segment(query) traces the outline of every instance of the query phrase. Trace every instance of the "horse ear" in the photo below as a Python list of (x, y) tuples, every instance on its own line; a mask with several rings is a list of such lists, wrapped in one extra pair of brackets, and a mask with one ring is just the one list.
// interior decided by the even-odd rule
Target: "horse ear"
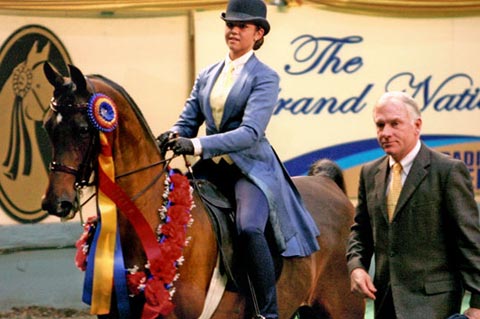
[(63, 85), (65, 81), (63, 76), (58, 72), (47, 62), (46, 61), (43, 65), (44, 73), (47, 79), (52, 86), (57, 87)]
[(74, 82), (77, 88), (77, 92), (85, 92), (87, 91), (86, 86), (86, 81), (84, 76), (82, 72), (76, 67), (72, 65), (68, 65), (69, 68), (72, 81)]

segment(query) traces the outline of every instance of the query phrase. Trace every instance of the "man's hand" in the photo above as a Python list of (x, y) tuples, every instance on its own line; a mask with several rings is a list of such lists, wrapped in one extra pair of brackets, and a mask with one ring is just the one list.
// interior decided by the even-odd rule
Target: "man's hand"
[(377, 290), (373, 284), (370, 276), (363, 268), (357, 268), (352, 271), (350, 275), (351, 283), (351, 291), (363, 297), (364, 298), (368, 298), (374, 300), (376, 299), (375, 294)]
[(480, 310), (479, 308), (475, 308), (469, 307), (464, 313), (464, 315), (468, 317), (470, 319), (480, 319)]
[(194, 146), (191, 140), (187, 138), (179, 137), (172, 140), (171, 140), (166, 144), (167, 148), (171, 149), (175, 154), (180, 155), (193, 155), (194, 153)]

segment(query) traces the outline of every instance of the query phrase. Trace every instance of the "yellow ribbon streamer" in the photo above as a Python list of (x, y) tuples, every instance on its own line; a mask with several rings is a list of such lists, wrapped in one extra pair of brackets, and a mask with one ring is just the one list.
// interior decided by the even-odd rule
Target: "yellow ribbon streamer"
[[(114, 269), (114, 258), (117, 227), (117, 213), (115, 203), (103, 193), (102, 188), (100, 183), (98, 195), (98, 202), (101, 219), (101, 227), (98, 239), (95, 253), (92, 295), (91, 314), (109, 314), (112, 296)], [(100, 143), (102, 150), (98, 158), (99, 164), (99, 169), (102, 169), (113, 182), (115, 177), (114, 163), (111, 154), (111, 148), (106, 134), (100, 131)]]

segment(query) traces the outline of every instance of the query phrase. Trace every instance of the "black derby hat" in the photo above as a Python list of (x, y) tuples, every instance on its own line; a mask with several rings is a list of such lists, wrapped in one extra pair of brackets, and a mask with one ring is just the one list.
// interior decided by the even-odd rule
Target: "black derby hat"
[(221, 14), (221, 18), (225, 21), (238, 22), (248, 22), (253, 23), (259, 26), (264, 29), (264, 36), (270, 31), (270, 26), (266, 18), (267, 9), (265, 4), (263, 0), (230, 0), (227, 7), (227, 10)]

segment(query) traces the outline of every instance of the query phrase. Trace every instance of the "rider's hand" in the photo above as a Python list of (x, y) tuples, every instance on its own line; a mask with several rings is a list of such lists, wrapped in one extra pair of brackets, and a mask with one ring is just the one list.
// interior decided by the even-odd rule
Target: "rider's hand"
[(193, 155), (194, 153), (194, 147), (193, 143), (190, 139), (181, 137), (179, 137), (169, 141), (166, 145), (168, 148), (172, 150), (175, 154), (180, 155)]
[(157, 144), (161, 151), (164, 153), (166, 152), (166, 148), (167, 144), (172, 137), (173, 137), (175, 133), (171, 131), (166, 131), (158, 136), (156, 139)]

